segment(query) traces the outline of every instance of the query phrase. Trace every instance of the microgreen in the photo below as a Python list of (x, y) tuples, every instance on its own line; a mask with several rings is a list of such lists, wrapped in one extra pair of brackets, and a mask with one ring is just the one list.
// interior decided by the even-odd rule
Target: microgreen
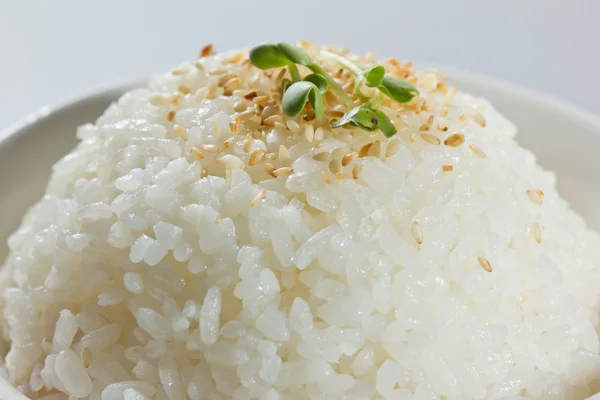
[[(286, 67), (292, 80), (282, 79), (283, 90), (282, 107), (285, 114), (292, 117), (299, 115), (308, 102), (314, 108), (316, 119), (321, 119), (324, 115), (322, 94), (330, 89), (345, 106), (351, 109), (338, 120), (332, 123), (333, 128), (339, 127), (349, 124), (367, 131), (381, 130), (386, 137), (391, 137), (396, 133), (396, 129), (385, 113), (378, 109), (382, 94), (400, 103), (409, 102), (418, 92), (416, 87), (408, 82), (386, 74), (383, 66), (375, 66), (364, 70), (346, 58), (324, 51), (320, 53), (322, 57), (339, 65), (352, 73), (355, 77), (355, 95), (367, 102), (355, 108), (354, 103), (338, 82), (319, 65), (314, 62), (309, 55), (302, 49), (286, 43), (278, 44), (266, 44), (255, 47), (250, 52), (250, 60), (252, 64), (261, 69), (266, 69)], [(361, 88), (363, 84), (370, 88), (375, 88), (380, 92), (373, 98), (363, 93)], [(300, 73), (298, 65), (305, 67), (312, 72), (303, 78)]]
[(290, 85), (285, 92), (282, 99), (282, 109), (285, 114), (291, 117), (299, 115), (305, 107), (307, 101), (309, 101), (315, 112), (316, 119), (321, 119), (323, 115), (323, 101), (321, 92), (319, 87), (310, 81), (299, 81)]

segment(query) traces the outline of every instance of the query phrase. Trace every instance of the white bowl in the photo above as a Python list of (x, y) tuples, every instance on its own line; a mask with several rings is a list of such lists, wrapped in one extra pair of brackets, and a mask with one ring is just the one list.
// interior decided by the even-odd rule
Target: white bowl
[[(518, 141), (536, 154), (541, 165), (556, 172), (560, 194), (570, 202), (572, 207), (584, 217), (591, 228), (600, 231), (600, 209), (597, 205), (600, 197), (600, 158), (596, 154), (600, 146), (600, 118), (555, 98), (505, 82), (476, 74), (442, 67), (450, 82), (465, 91), (486, 98), (519, 127)], [(76, 145), (75, 128), (82, 123), (94, 121), (111, 102), (124, 92), (138, 85), (134, 83), (99, 91), (56, 108), (45, 108), (0, 133), (0, 187), (4, 188), (0, 194), (0, 260), (6, 256), (6, 239), (17, 227), (24, 212), (39, 199), (43, 192), (53, 164)], [(26, 399), (0, 378), (0, 398), (8, 400), (21, 400)]]

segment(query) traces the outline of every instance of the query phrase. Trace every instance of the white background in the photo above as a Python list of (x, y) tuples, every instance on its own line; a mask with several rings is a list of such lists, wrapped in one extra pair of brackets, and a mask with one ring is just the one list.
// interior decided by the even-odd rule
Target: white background
[(249, 46), (261, 41), (293, 41), (300, 38), (317, 42), (341, 44), (357, 52), (373, 49), (381, 56), (393, 55), (403, 60), (425, 60), (444, 65), (454, 66), (507, 79), (560, 97), (600, 114), (600, 102), (597, 95), (600, 89), (600, 0), (440, 0), (436, 1), (364, 0), (329, 1), (325, 0), (245, 0), (179, 1), (127, 0), (0, 0), (0, 129), (43, 105), (59, 103), (90, 90), (165, 70), (181, 60), (194, 57), (204, 44), (213, 43), (220, 50)]

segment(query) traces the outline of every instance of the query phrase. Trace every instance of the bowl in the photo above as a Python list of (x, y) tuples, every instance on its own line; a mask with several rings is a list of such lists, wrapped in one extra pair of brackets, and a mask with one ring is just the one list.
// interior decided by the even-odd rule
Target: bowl
[[(467, 92), (486, 98), (502, 113), (515, 123), (519, 129), (518, 141), (537, 155), (540, 165), (556, 172), (559, 191), (569, 202), (572, 208), (582, 215), (590, 228), (600, 231), (600, 209), (597, 205), (597, 200), (600, 196), (600, 161), (596, 154), (600, 146), (600, 118), (577, 108), (559, 99), (506, 82), (474, 73), (443, 67), (438, 67), (448, 78), (449, 82)], [(7, 253), (6, 239), (18, 227), (22, 214), (42, 196), (53, 164), (76, 145), (75, 129), (78, 125), (95, 120), (107, 107), (124, 92), (142, 84), (138, 82), (125, 84), (97, 91), (55, 108), (45, 108), (29, 116), (0, 133), (0, 187), (4, 188), (0, 194), (0, 258), (4, 259)], [(6, 400), (20, 400), (27, 399), (0, 378), (0, 391)]]

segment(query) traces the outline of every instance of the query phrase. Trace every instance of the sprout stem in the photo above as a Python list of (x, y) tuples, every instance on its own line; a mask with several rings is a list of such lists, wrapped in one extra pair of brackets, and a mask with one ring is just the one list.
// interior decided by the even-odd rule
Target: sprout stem
[(299, 71), (296, 65), (294, 64), (289, 64), (288, 67), (290, 74), (294, 83), (301, 80), (301, 75), (300, 77)]
[(340, 100), (344, 103), (346, 107), (351, 108), (355, 107), (352, 100), (340, 85), (321, 67), (315, 63), (311, 63), (311, 64), (307, 66), (310, 70), (325, 77), (327, 80), (331, 88)]
[(328, 60), (336, 63), (342, 67), (346, 69), (356, 76), (357, 76), (363, 73), (363, 70), (355, 64), (348, 60), (336, 54), (326, 51), (322, 51), (321, 54), (322, 57)]

